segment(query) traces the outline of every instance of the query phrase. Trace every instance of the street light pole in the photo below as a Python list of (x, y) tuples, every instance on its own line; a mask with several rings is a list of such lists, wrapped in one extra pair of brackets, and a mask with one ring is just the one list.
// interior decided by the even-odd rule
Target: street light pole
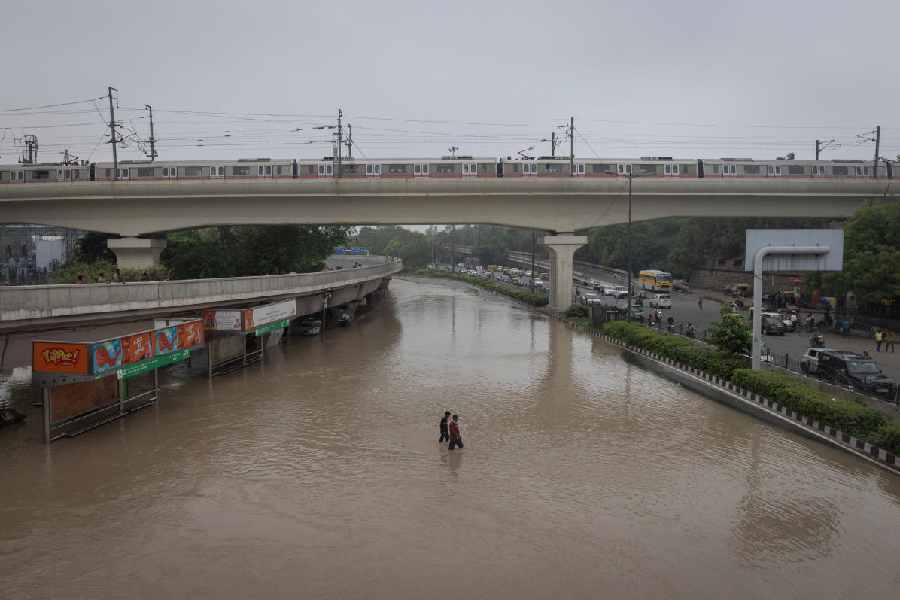
[(530, 289), (533, 294), (534, 292), (535, 256), (536, 237), (536, 233), (533, 229), (532, 234), (531, 262), (531, 266)]
[(631, 240), (632, 208), (632, 179), (633, 175), (631, 170), (628, 171), (628, 203), (626, 241), (627, 269), (627, 321), (631, 322), (632, 314), (632, 263)]

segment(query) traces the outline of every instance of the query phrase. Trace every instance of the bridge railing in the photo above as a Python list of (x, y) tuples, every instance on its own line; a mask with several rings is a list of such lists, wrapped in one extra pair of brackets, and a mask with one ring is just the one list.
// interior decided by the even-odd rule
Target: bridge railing
[(401, 261), (381, 265), (312, 273), (187, 280), (91, 284), (65, 284), (22, 286), (0, 286), (0, 324), (10, 322), (159, 308), (173, 308), (279, 296), (312, 294), (323, 290), (362, 283), (399, 272), (404, 267)]

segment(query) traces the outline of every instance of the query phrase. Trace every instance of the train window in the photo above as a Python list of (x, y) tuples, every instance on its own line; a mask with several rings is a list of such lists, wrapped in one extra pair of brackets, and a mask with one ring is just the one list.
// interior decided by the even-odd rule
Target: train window
[(869, 171), (870, 171), (869, 167), (864, 167), (864, 173), (867, 177), (869, 175)]
[[(774, 166), (770, 165), (768, 165), (767, 170), (767, 174), (769, 175), (773, 175), (774, 173)], [(746, 171), (746, 166), (745, 169)]]
[(203, 172), (203, 168), (199, 166), (185, 166), (184, 169), (184, 176), (189, 177), (198, 177), (202, 176)]
[(137, 176), (140, 177), (152, 177), (154, 174), (154, 170), (151, 166), (150, 168), (139, 168), (138, 171)]
[(617, 170), (618, 174), (624, 174), (625, 172), (625, 165), (623, 164), (617, 164)]
[(469, 173), (469, 164), (467, 163), (463, 163), (462, 167), (463, 169), (463, 173), (464, 175), (468, 175)]
[(580, 175), (584, 175), (585, 173), (585, 164), (583, 163), (579, 163), (576, 167), (576, 173)]
[(224, 167), (220, 166), (218, 168), (218, 175), (223, 176), (224, 176), (225, 172), (225, 171)]
[(417, 164), (414, 167), (414, 172), (416, 175), (420, 175), (421, 173), (421, 165)]
[(561, 173), (562, 171), (562, 165), (556, 164), (545, 164), (545, 171), (549, 173)]
[(325, 165), (325, 171), (327, 176), (332, 176), (333, 174), (333, 163), (329, 163)]
[(424, 175), (428, 175), (428, 164), (423, 164), (422, 167), (422, 174)]
[(112, 170), (110, 169), (105, 169), (105, 176), (106, 178), (110, 178), (112, 175)]
[(673, 164), (672, 167), (672, 174), (674, 175), (678, 175), (679, 173), (679, 165), (677, 164)]
[(793, 175), (804, 175), (804, 167), (799, 165), (788, 165), (788, 174)]
[(277, 166), (276, 169), (276, 174), (278, 175), (282, 175), (282, 166)]
[(833, 176), (848, 176), (848, 167), (844, 166), (832, 166), (832, 172)]
[(856, 167), (855, 168), (855, 172), (857, 176), (863, 175), (862, 174), (862, 168), (858, 166)]
[(250, 168), (249, 166), (233, 166), (232, 169), (232, 176), (249, 176)]
[(408, 165), (404, 164), (387, 164), (387, 172), (390, 174), (406, 174), (408, 171)]
[(258, 176), (261, 176), (263, 173), (263, 169), (262, 165), (258, 165)]
[(672, 171), (672, 165), (668, 164), (666, 164), (665, 167), (665, 173), (666, 175), (670, 175)]
[(272, 167), (269, 165), (268, 164), (265, 168), (265, 174), (268, 175), (272, 175)]
[(374, 173), (373, 165), (371, 164), (366, 164), (366, 175), (369, 176), (373, 175)]
[(374, 165), (375, 175), (380, 175), (381, 173), (381, 166), (380, 164), (376, 164)]

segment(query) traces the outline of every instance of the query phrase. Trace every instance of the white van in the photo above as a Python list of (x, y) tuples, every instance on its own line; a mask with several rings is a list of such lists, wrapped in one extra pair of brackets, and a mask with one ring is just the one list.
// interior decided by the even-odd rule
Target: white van
[(649, 305), (651, 308), (668, 309), (672, 308), (671, 298), (669, 294), (655, 294), (650, 297), (649, 301)]

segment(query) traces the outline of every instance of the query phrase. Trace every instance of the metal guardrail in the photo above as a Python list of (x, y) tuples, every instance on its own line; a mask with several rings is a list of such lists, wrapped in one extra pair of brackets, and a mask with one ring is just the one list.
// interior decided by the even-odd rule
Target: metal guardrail
[(404, 268), (402, 261), (393, 261), (382, 265), (311, 273), (170, 281), (88, 284), (68, 284), (0, 287), (0, 323), (148, 309), (174, 308), (231, 301), (292, 295), (305, 295), (328, 289), (352, 285), (395, 274)]

